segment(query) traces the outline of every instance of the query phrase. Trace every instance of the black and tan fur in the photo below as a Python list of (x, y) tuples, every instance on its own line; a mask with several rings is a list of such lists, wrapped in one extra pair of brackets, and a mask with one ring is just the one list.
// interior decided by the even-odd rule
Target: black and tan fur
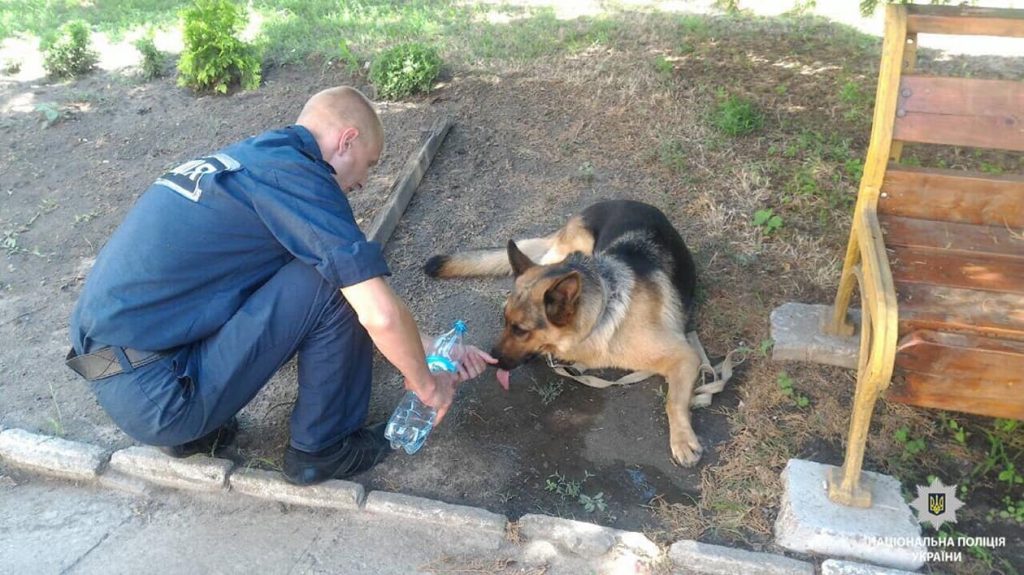
[(500, 368), (510, 370), (543, 352), (564, 361), (581, 363), (592, 368), (618, 368), (659, 373), (669, 382), (666, 406), (670, 429), (670, 447), (673, 459), (685, 467), (697, 463), (703, 450), (691, 424), (689, 406), (700, 359), (684, 337), (693, 303), (697, 272), (688, 249), (665, 215), (654, 206), (632, 201), (618, 200), (597, 203), (570, 219), (564, 227), (548, 237), (509, 242), (507, 250), (480, 250), (432, 257), (424, 269), (432, 277), (456, 277), (515, 274), (515, 286), (505, 305), (505, 328), (493, 351)]

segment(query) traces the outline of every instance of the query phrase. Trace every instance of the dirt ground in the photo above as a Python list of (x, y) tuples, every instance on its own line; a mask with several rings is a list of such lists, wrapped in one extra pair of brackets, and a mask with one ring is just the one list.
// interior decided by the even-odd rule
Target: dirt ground
[[(846, 111), (838, 95), (845, 81), (872, 93), (878, 44), (859, 46), (865, 58), (850, 58), (850, 46), (814, 44), (807, 37), (826, 37), (831, 29), (819, 23), (767, 32), (754, 44), (733, 45), (716, 34), (693, 39), (687, 50), (665, 45), (656, 37), (632, 37), (618, 46), (550, 61), (534, 68), (451, 70), (431, 95), (381, 107), (389, 144), (370, 186), (350, 198), (360, 223), (368, 225), (397, 172), (435, 118), (448, 113), (456, 121), (386, 248), (393, 288), (408, 301), (423, 330), (438, 334), (460, 317), (469, 323), (469, 341), (488, 349), (500, 329), (500, 309), (511, 279), (432, 281), (419, 269), (429, 256), (464, 247), (489, 247), (552, 230), (572, 214), (598, 199), (625, 197), (651, 202), (667, 213), (695, 252), (701, 275), (700, 335), (713, 359), (738, 346), (756, 347), (768, 337), (768, 311), (786, 301), (829, 302), (834, 290), (848, 222), (842, 208), (855, 194), (855, 178), (823, 175), (836, 197), (777, 200), (792, 178), (780, 150), (810, 125), (863, 156), (870, 120)], [(560, 394), (547, 404), (541, 391), (554, 391), (562, 381), (546, 367), (536, 363), (514, 372), (512, 390), (504, 393), (490, 372), (463, 387), (448, 419), (416, 456), (397, 455), (359, 479), (368, 486), (485, 507), (511, 516), (541, 512), (647, 531), (661, 538), (685, 536), (758, 548), (769, 547), (780, 488), (777, 477), (789, 456), (840, 463), (854, 374), (843, 370), (805, 365), (783, 366), (813, 407), (802, 411), (778, 391), (775, 381), (783, 368), (754, 352), (727, 389), (694, 418), (706, 452), (697, 469), (681, 469), (670, 462), (660, 379), (601, 392), (565, 380)], [(223, 97), (194, 97), (167, 78), (147, 83), (102, 72), (72, 83), (21, 83), (0, 78), (0, 166), (0, 224), (5, 250), (0, 278), (0, 423), (121, 448), (132, 443), (103, 415), (85, 385), (61, 364), (67, 349), (67, 321), (92, 259), (142, 190), (163, 170), (238, 139), (291, 122), (308, 95), (325, 86), (366, 82), (334, 67), (269, 68), (259, 91)], [(276, 468), (285, 443), (295, 377), (294, 363), (283, 369), (242, 414), (243, 435), (228, 455), (251, 465)], [(717, 135), (705, 120), (719, 89), (727, 87), (768, 109), (766, 137), (730, 139)], [(894, 472), (892, 434), (901, 424), (926, 434), (931, 420), (918, 411), (882, 403), (869, 447), (868, 468)], [(378, 357), (370, 420), (386, 419), (403, 390), (396, 372)], [(942, 65), (982, 68), (995, 77), (1020, 77), (1020, 59), (953, 59)], [(973, 519), (958, 526), (973, 535), (1004, 535), (1024, 550), (1024, 528)], [(774, 205), (787, 221), (779, 237), (767, 237), (749, 223), (755, 209)], [(904, 481), (908, 489), (930, 469), (957, 470), (956, 455), (936, 438), (937, 452)], [(61, 120), (43, 129), (35, 104), (60, 102)], [(607, 508), (589, 513), (565, 487), (602, 500)], [(675, 51), (670, 72), (656, 71), (648, 60)], [(1020, 159), (996, 158), (1012, 170), (1020, 170)], [(1019, 565), (1021, 553), (1005, 554)]]

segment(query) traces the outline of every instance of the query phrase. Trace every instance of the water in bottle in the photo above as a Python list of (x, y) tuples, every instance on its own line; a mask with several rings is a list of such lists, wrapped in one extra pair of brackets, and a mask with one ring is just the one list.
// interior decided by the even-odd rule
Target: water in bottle
[[(393, 449), (404, 449), (406, 453), (413, 454), (421, 448), (432, 429), (436, 418), (436, 410), (422, 403), (414, 392), (407, 391), (389, 419), (385, 434)], [(429, 371), (437, 373), (444, 371), (455, 373), (458, 369), (458, 362), (454, 359), (456, 347), (461, 345), (463, 336), (466, 330), (466, 324), (461, 320), (455, 322), (453, 329), (436, 339), (426, 358)]]

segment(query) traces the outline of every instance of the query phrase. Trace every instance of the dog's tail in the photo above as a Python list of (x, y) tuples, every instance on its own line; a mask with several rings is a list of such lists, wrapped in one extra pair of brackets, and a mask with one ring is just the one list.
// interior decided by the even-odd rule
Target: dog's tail
[[(500, 248), (466, 251), (448, 255), (435, 255), (428, 260), (424, 267), (424, 271), (428, 276), (438, 278), (489, 276), (512, 275), (512, 270), (507, 250)], [(515, 241), (517, 247), (534, 262), (539, 262), (542, 258), (554, 244), (556, 236), (552, 235), (544, 238), (534, 238)]]

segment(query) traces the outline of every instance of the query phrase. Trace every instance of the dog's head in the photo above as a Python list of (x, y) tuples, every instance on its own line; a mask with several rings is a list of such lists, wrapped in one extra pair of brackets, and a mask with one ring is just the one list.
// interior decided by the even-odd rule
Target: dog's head
[(508, 255), (515, 277), (515, 285), (505, 304), (504, 312), (505, 326), (500, 339), (491, 354), (499, 360), (498, 367), (505, 370), (511, 370), (540, 353), (554, 353), (568, 341), (573, 339), (582, 288), (583, 277), (581, 273), (563, 264), (541, 266), (536, 264), (520, 251), (513, 240), (508, 242)]

